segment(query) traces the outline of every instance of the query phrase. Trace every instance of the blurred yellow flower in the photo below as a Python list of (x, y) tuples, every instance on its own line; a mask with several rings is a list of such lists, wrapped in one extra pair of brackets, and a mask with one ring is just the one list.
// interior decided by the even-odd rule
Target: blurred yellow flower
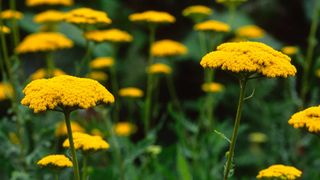
[(288, 120), (289, 125), (293, 126), (295, 128), (304, 128), (308, 130), (309, 132), (314, 133), (319, 133), (320, 131), (320, 106), (314, 106), (301, 111), (296, 113), (292, 115), (289, 121)]
[(71, 160), (64, 155), (58, 154), (56, 155), (50, 155), (46, 156), (37, 162), (37, 165), (45, 167), (43, 166), (46, 166), (59, 168), (72, 167), (73, 165), (74, 164), (70, 161)]
[[(55, 135), (58, 136), (67, 136), (68, 134), (66, 125), (64, 121), (59, 122), (56, 126)], [(71, 121), (71, 126), (72, 132), (85, 132), (85, 130), (81, 125), (74, 121)]]
[(153, 74), (171, 74), (172, 70), (171, 67), (165, 64), (161, 63), (156, 63), (154, 64), (149, 67), (148, 66), (147, 72)]
[(237, 36), (244, 38), (262, 38), (265, 34), (264, 30), (261, 28), (255, 25), (245, 25), (247, 26), (243, 26), (237, 29), (236, 32)]
[(0, 82), (0, 101), (2, 101), (11, 97), (13, 93), (13, 90), (11, 85), (7, 83)]
[(176, 21), (175, 17), (170, 14), (166, 12), (156, 11), (146, 11), (144, 12), (131, 14), (129, 17), (129, 20), (135, 22), (141, 22), (154, 23), (158, 24), (159, 23), (173, 23)]
[(289, 55), (290, 56), (294, 55), (298, 52), (298, 48), (295, 46), (286, 46), (282, 48), (281, 51), (285, 54)]
[(23, 92), (25, 95), (21, 102), (23, 105), (27, 106), (31, 109), (33, 109), (35, 113), (45, 111), (48, 109), (53, 110), (56, 108), (64, 108), (66, 107), (74, 109), (80, 108), (85, 109), (93, 107), (101, 103), (114, 103), (114, 96), (103, 86), (98, 82), (94, 80), (85, 78), (80, 78), (72, 76), (64, 75), (59, 76), (48, 79), (43, 79), (35, 80), (30, 83), (24, 88)]
[[(45, 78), (48, 78), (49, 76), (47, 72), (47, 69), (41, 68), (42, 69), (38, 69), (37, 71), (30, 75), (30, 79), (33, 80)], [(54, 75), (52, 76), (58, 76), (67, 74), (65, 72), (59, 69), (54, 69), (52, 74)]]
[(45, 11), (34, 16), (33, 21), (37, 23), (57, 23), (63, 21), (65, 13), (60, 11), (54, 10), (49, 10)]
[[(79, 149), (84, 151), (88, 151), (95, 150), (93, 151), (104, 150), (109, 149), (110, 145), (104, 140), (103, 140), (101, 136), (91, 136), (91, 135), (79, 132), (74, 132), (73, 134), (73, 138), (75, 149)], [(69, 140), (70, 139), (66, 139), (63, 144), (63, 147), (68, 148), (70, 147)]]
[(58, 5), (69, 6), (74, 4), (73, 0), (26, 0), (26, 5), (29, 6), (34, 6), (49, 5)]
[(113, 66), (114, 62), (113, 58), (109, 57), (99, 57), (95, 59), (90, 62), (90, 67), (93, 69), (100, 69), (107, 68)]
[(75, 24), (111, 24), (112, 21), (110, 20), (106, 12), (94, 10), (89, 8), (76, 8), (78, 9), (74, 9), (66, 13), (65, 16), (64, 20), (67, 22)]
[(151, 155), (156, 156), (161, 153), (162, 149), (163, 148), (159, 145), (151, 145), (147, 147), (146, 151), (151, 154)]
[(260, 171), (258, 175), (257, 174), (257, 179), (265, 179), (284, 180), (295, 180), (300, 178), (302, 174), (302, 172), (294, 167), (292, 166), (287, 166), (279, 164), (275, 164), (266, 169)]
[(268, 140), (268, 136), (267, 138), (266, 134), (259, 132), (253, 132), (249, 134), (248, 139), (250, 142), (255, 143), (263, 143), (267, 141)]
[(90, 133), (95, 136), (99, 136), (103, 137), (104, 135), (103, 134), (99, 129), (95, 128), (93, 129), (92, 129)]
[(73, 47), (73, 42), (65, 36), (63, 34), (56, 32), (41, 32), (39, 33), (31, 34), (24, 38), (22, 42), (16, 47), (16, 52), (21, 53), (39, 52), (42, 51), (55, 51), (61, 49), (65, 49)]
[(192, 5), (194, 6), (190, 6), (184, 9), (182, 13), (184, 17), (185, 16), (197, 16), (199, 15), (204, 16), (208, 16), (212, 14), (213, 13), (212, 9), (206, 6), (200, 5)]
[(1, 33), (7, 34), (10, 33), (10, 29), (6, 26), (2, 25), (1, 27), (0, 25), (0, 29)]
[(207, 20), (207, 21), (199, 23), (197, 23), (194, 27), (195, 30), (200, 31), (206, 31), (223, 32), (229, 32), (231, 28), (229, 25), (223, 22), (218, 21), (214, 20)]
[(111, 42), (116, 43), (127, 42), (131, 42), (133, 39), (133, 37), (128, 33), (124, 31), (117, 29), (112, 28), (114, 29), (104, 30), (97, 30), (89, 31), (85, 32), (84, 37), (88, 40), (94, 41), (97, 42)]
[(290, 63), (291, 59), (287, 56), (262, 43), (256, 42), (234, 42), (230, 43), (224, 43), (218, 46), (217, 50), (209, 53), (203, 57), (200, 63), (204, 68), (218, 68), (223, 70), (230, 71), (236, 73), (244, 72), (249, 73), (259, 73), (269, 78), (294, 76), (297, 71), (295, 67)]
[(93, 79), (99, 81), (106, 81), (108, 79), (108, 75), (104, 72), (100, 71), (91, 71), (87, 76), (87, 78)]
[(163, 40), (157, 41), (152, 45), (151, 51), (152, 55), (156, 57), (164, 57), (173, 56), (182, 55), (186, 54), (188, 50), (187, 49), (184, 45), (176, 41), (170, 40), (171, 39), (167, 39)]
[(119, 96), (124, 97), (135, 98), (139, 98), (143, 96), (143, 91), (141, 89), (133, 87), (128, 87), (126, 88), (121, 88), (119, 91)]
[(0, 16), (2, 19), (6, 20), (10, 19), (14, 19), (19, 20), (23, 18), (23, 14), (21, 12), (12, 10), (3, 10), (5, 11), (1, 11)]
[(116, 123), (113, 127), (113, 129), (116, 135), (121, 136), (129, 136), (135, 132), (137, 128), (135, 125), (129, 122), (120, 122)]
[(224, 88), (224, 86), (222, 84), (214, 82), (210, 83), (204, 83), (201, 87), (204, 92), (211, 93), (221, 92)]

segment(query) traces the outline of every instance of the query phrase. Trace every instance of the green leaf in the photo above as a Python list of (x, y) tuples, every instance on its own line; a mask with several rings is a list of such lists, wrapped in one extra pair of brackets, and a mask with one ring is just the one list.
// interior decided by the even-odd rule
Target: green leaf
[(183, 180), (192, 180), (192, 175), (191, 175), (187, 160), (186, 159), (182, 152), (181, 148), (179, 146), (177, 149), (177, 168), (179, 175), (180, 179)]

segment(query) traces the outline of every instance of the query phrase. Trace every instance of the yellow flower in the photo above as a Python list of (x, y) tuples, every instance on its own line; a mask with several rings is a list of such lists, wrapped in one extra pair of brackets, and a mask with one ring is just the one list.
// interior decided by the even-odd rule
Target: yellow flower
[(26, 5), (28, 6), (32, 6), (30, 7), (34, 6), (47, 5), (58, 5), (69, 6), (73, 4), (74, 3), (73, 0), (26, 0)]
[[(58, 136), (67, 136), (68, 134), (66, 125), (64, 121), (59, 122), (56, 126), (55, 135)], [(85, 132), (85, 130), (81, 125), (74, 121), (71, 121), (71, 126), (72, 132)]]
[(0, 25), (0, 29), (1, 33), (7, 34), (10, 33), (10, 29), (6, 26), (2, 25), (1, 27)]
[(72, 167), (73, 165), (69, 158), (68, 158), (64, 155), (58, 154), (56, 155), (49, 155), (43, 158), (37, 162), (37, 165), (42, 166), (57, 167), (59, 168)]
[(173, 40), (165, 39), (166, 40), (161, 40), (154, 43), (152, 46), (151, 52), (153, 56), (158, 57), (163, 57), (172, 56), (183, 55), (187, 53), (187, 48), (182, 44)]
[(206, 6), (200, 5), (193, 5), (195, 6), (190, 6), (184, 9), (182, 13), (184, 17), (185, 16), (197, 16), (199, 15), (204, 16), (208, 16), (212, 14), (213, 13), (212, 9)]
[(89, 8), (77, 8), (66, 13), (65, 16), (64, 20), (67, 22), (75, 24), (110, 24), (111, 22), (106, 12), (94, 10)]
[(5, 20), (8, 19), (14, 19), (19, 20), (23, 18), (23, 14), (21, 12), (12, 10), (5, 10), (0, 13), (0, 17)]
[(31, 109), (33, 109), (35, 113), (45, 111), (48, 109), (52, 110), (56, 108), (65, 108), (65, 107), (74, 109), (77, 108), (81, 108), (85, 109), (93, 107), (101, 103), (114, 103), (114, 96), (103, 86), (96, 81), (91, 79), (74, 77), (75, 76), (62, 75), (48, 79), (43, 79), (35, 80), (30, 83), (24, 88), (23, 92), (25, 95), (21, 102), (23, 105), (27, 106)]
[[(100, 150), (104, 150), (109, 149), (110, 146), (109, 145), (105, 140), (103, 140), (101, 136), (91, 136), (91, 135), (79, 132), (74, 132), (73, 134), (73, 138), (75, 149), (79, 149), (85, 151), (95, 150), (94, 151)], [(69, 141), (70, 140), (66, 139), (63, 144), (63, 147), (68, 148), (70, 147)]]
[[(33, 80), (45, 78), (49, 77), (48, 76), (47, 69), (42, 68), (40, 69), (39, 69), (35, 72), (32, 74), (31, 73), (30, 79)], [(53, 72), (53, 76), (56, 76), (65, 75), (66, 73), (59, 69), (54, 69)]]
[(13, 93), (13, 90), (11, 85), (7, 83), (4, 83), (0, 82), (0, 101), (2, 101), (11, 97)]
[(89, 40), (97, 42), (111, 42), (116, 43), (127, 42), (131, 42), (133, 38), (131, 35), (124, 31), (117, 29), (111, 29), (107, 30), (96, 30), (85, 32), (85, 34), (84, 35), (87, 40)]
[(36, 15), (35, 16), (33, 19), (34, 22), (39, 23), (57, 23), (63, 21), (65, 13), (60, 11), (52, 10), (47, 10), (49, 11), (45, 11)]
[(143, 91), (141, 89), (133, 87), (126, 87), (128, 88), (123, 88), (119, 90), (119, 96), (124, 97), (135, 98), (139, 98), (143, 96)]
[(295, 46), (286, 46), (282, 48), (281, 51), (285, 54), (289, 55), (290, 56), (294, 55), (298, 52), (298, 48)]
[(90, 72), (87, 76), (88, 78), (93, 79), (99, 81), (106, 81), (108, 79), (108, 75), (104, 72), (100, 71), (94, 71)]
[(320, 131), (320, 106), (314, 106), (301, 111), (296, 113), (292, 115), (288, 123), (295, 128), (304, 128), (308, 130), (309, 132), (314, 133), (319, 133)]
[(213, 82), (211, 83), (206, 83), (201, 86), (201, 87), (204, 92), (211, 93), (221, 92), (224, 88), (224, 86), (222, 84)]
[(200, 31), (206, 31), (223, 32), (229, 32), (231, 28), (229, 25), (223, 22), (218, 21), (214, 20), (207, 20), (207, 21), (199, 23), (197, 23), (194, 27), (195, 30)]
[(257, 179), (263, 179), (282, 180), (293, 180), (297, 179), (301, 177), (302, 173), (301, 171), (292, 166), (287, 166), (279, 164), (275, 164), (266, 169), (260, 171), (258, 175), (257, 174)]
[(265, 34), (264, 30), (259, 27), (255, 25), (246, 25), (241, 27), (236, 30), (236, 34), (240, 37), (247, 38), (262, 38)]
[(171, 67), (165, 64), (160, 63), (156, 63), (152, 65), (147, 69), (148, 74), (149, 73), (154, 74), (171, 74), (172, 70)]
[(170, 14), (166, 12), (156, 11), (146, 11), (144, 12), (131, 14), (129, 17), (129, 20), (135, 22), (141, 22), (154, 23), (158, 24), (159, 23), (173, 23), (176, 21), (175, 17)]
[(121, 136), (129, 136), (135, 132), (136, 130), (136, 126), (133, 124), (129, 122), (119, 122), (114, 125), (113, 129), (116, 135)]
[(73, 47), (73, 42), (62, 34), (61, 33), (53, 32), (42, 32), (38, 33), (32, 34), (26, 37), (16, 48), (16, 52), (21, 53), (26, 53), (44, 51), (55, 51), (60, 49), (64, 49)]
[(209, 53), (203, 57), (200, 63), (204, 68), (218, 68), (236, 73), (244, 72), (245, 73), (259, 73), (270, 78), (279, 77), (285, 77), (292, 76), (296, 74), (296, 68), (290, 63), (291, 59), (287, 56), (262, 43), (256, 42), (235, 42), (231, 43), (224, 43), (218, 46), (217, 50)]
[(109, 57), (101, 57), (97, 58), (91, 61), (90, 63), (90, 67), (94, 69), (98, 69), (107, 68), (113, 66), (114, 62), (113, 58)]
[(250, 142), (257, 143), (261, 143), (266, 142), (268, 138), (264, 133), (258, 132), (252, 132), (254, 133), (250, 133), (248, 138)]

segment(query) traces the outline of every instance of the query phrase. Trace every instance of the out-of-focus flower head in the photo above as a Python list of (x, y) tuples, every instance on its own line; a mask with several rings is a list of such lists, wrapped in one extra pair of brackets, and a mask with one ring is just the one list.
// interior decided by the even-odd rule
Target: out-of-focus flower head
[(13, 92), (12, 86), (8, 83), (6, 83), (0, 82), (0, 101), (2, 101), (8, 99), (12, 96)]
[(3, 10), (0, 14), (0, 18), (2, 18), (4, 20), (8, 20), (12, 19), (21, 20), (23, 18), (23, 14), (21, 12), (12, 10), (8, 9), (10, 10)]
[(0, 25), (0, 29), (1, 33), (6, 34), (10, 33), (10, 29), (6, 26), (2, 25), (1, 27)]
[(281, 51), (285, 54), (290, 55), (288, 56), (292, 56), (298, 53), (298, 49), (299, 51), (298, 47), (294, 46), (286, 46), (282, 48)]
[(101, 11), (94, 10), (89, 8), (76, 8), (78, 9), (74, 9), (68, 12), (66, 12), (64, 19), (66, 22), (79, 25), (84, 25), (88, 24), (93, 25), (104, 25), (111, 24), (112, 21), (111, 20), (105, 12)]
[(56, 5), (69, 6), (73, 5), (74, 1), (72, 0), (26, 0), (26, 5), (30, 7), (37, 6), (45, 5), (49, 5), (51, 6)]
[(223, 22), (214, 20), (209, 20), (195, 24), (194, 28), (196, 31), (200, 31), (217, 32), (229, 32), (231, 28), (229, 25)]
[(35, 16), (33, 19), (34, 22), (43, 24), (50, 23), (58, 23), (63, 21), (65, 13), (60, 11), (54, 10), (48, 10), (43, 12), (42, 12), (36, 15)]
[[(45, 78), (48, 78), (49, 77), (49, 73), (48, 73), (47, 69), (41, 68), (42, 69), (38, 69), (37, 71), (30, 75), (30, 79), (33, 80)], [(52, 74), (53, 77), (63, 75), (67, 74), (65, 72), (59, 69), (54, 69), (52, 73)]]
[(261, 28), (255, 25), (246, 25), (241, 27), (236, 30), (236, 35), (241, 38), (249, 38), (247, 39), (254, 38), (260, 38), (264, 37), (265, 33), (265, 31)]
[(124, 97), (135, 98), (139, 98), (143, 96), (143, 91), (141, 89), (133, 87), (127, 87), (125, 88), (121, 88), (119, 91), (119, 96)]
[(55, 155), (49, 155), (44, 157), (37, 162), (37, 166), (38, 165), (42, 167), (45, 167), (60, 168), (72, 167), (73, 165), (69, 158), (68, 158), (64, 155), (59, 154)]
[(88, 75), (87, 73), (87, 77), (91, 79), (98, 80), (96, 81), (102, 82), (106, 81), (108, 78), (108, 76), (105, 72), (101, 71), (91, 71)]
[(248, 139), (250, 142), (255, 143), (263, 143), (267, 141), (268, 140), (268, 136), (267, 138), (266, 134), (259, 132), (253, 132), (249, 134)]
[(188, 51), (186, 47), (181, 43), (168, 39), (163, 40), (157, 41), (152, 44), (151, 52), (153, 56), (158, 57), (167, 57), (172, 56), (185, 55), (187, 52)]
[[(66, 125), (64, 121), (59, 122), (56, 126), (55, 135), (58, 136), (67, 136), (68, 134)], [(72, 132), (85, 132), (85, 130), (80, 124), (75, 121), (71, 121), (71, 126)]]
[(257, 176), (257, 179), (262, 179), (262, 180), (266, 179), (279, 180), (294, 180), (298, 179), (302, 176), (302, 172), (296, 168), (292, 166), (287, 166), (279, 164), (275, 164), (267, 168), (268, 169), (261, 170)]
[(95, 59), (90, 62), (90, 67), (93, 69), (100, 69), (112, 67), (114, 63), (114, 59), (110, 57), (99, 57)]
[(209, 93), (214, 93), (221, 92), (224, 88), (224, 86), (222, 84), (214, 82), (210, 83), (204, 83), (201, 87), (204, 92)]
[(129, 136), (134, 133), (136, 132), (137, 128), (135, 125), (129, 122), (120, 122), (116, 123), (113, 127), (113, 129), (116, 135), (119, 136)]
[(147, 68), (147, 72), (151, 74), (171, 74), (172, 72), (172, 71), (171, 67), (165, 64), (161, 63), (157, 63), (153, 64), (149, 67)]
[(146, 11), (144, 12), (131, 14), (129, 17), (129, 20), (133, 22), (141, 22), (157, 24), (162, 24), (173, 23), (176, 21), (175, 17), (170, 14), (166, 12), (158, 11)]
[(133, 37), (128, 33), (124, 31), (118, 29), (112, 28), (114, 29), (104, 30), (97, 30), (89, 31), (85, 32), (84, 37), (88, 40), (89, 40), (100, 43), (103, 42), (121, 43), (126, 42), (131, 42), (133, 39)]
[[(109, 149), (110, 145), (100, 136), (94, 136), (87, 134), (79, 132), (74, 132), (73, 134), (73, 138), (75, 149), (78, 149), (84, 151), (92, 151), (105, 150)], [(66, 139), (63, 144), (63, 147), (68, 148), (70, 147), (69, 139)]]
[(184, 16), (192, 18), (195, 22), (197, 22), (210, 15), (213, 13), (213, 10), (210, 8), (206, 6), (200, 5), (192, 5), (194, 6), (190, 6), (184, 9), (182, 13), (183, 15)]

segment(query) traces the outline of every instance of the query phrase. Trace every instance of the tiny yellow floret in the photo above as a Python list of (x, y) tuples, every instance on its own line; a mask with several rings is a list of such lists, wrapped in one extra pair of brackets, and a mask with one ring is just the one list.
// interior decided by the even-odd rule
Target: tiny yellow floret
[(303, 128), (312, 133), (319, 133), (320, 131), (320, 106), (314, 106), (301, 111), (296, 113), (292, 115), (289, 121), (288, 120), (289, 125), (293, 126), (295, 128)]
[[(68, 134), (66, 125), (64, 121), (59, 122), (56, 126), (55, 135), (58, 136), (67, 136)], [(71, 121), (71, 126), (72, 132), (85, 132), (85, 130), (80, 124), (75, 121)]]
[[(79, 132), (75, 132), (71, 135), (73, 135), (73, 138), (75, 149), (78, 149), (84, 151), (89, 151), (94, 150), (92, 151), (104, 150), (109, 149), (110, 145), (100, 136), (94, 136), (87, 134)], [(71, 148), (70, 147), (69, 139), (66, 139), (63, 144), (63, 147), (67, 148)]]
[(65, 13), (60, 11), (54, 10), (47, 10), (49, 11), (45, 11), (36, 15), (35, 16), (33, 19), (34, 22), (39, 23), (55, 23), (62, 22), (64, 18)]
[(17, 20), (21, 20), (23, 18), (23, 14), (21, 12), (12, 10), (8, 9), (10, 10), (5, 10), (0, 13), (0, 17), (5, 20), (15, 19)]
[(236, 30), (236, 35), (240, 37), (241, 38), (262, 38), (265, 34), (264, 30), (261, 28), (255, 25), (246, 25), (241, 27)]
[(46, 156), (37, 162), (37, 165), (44, 167), (50, 166), (49, 167), (63, 168), (68, 167), (72, 167), (73, 165), (69, 158), (68, 158), (64, 155), (59, 154), (55, 155), (50, 155)]
[[(42, 69), (38, 69), (37, 71), (30, 75), (30, 79), (33, 80), (45, 78), (48, 78), (49, 76), (49, 72), (48, 74), (47, 69), (41, 68)], [(63, 75), (67, 74), (65, 72), (59, 69), (54, 69), (52, 73), (52, 74), (53, 77)]]
[(26, 0), (26, 5), (31, 7), (33, 6), (50, 5), (52, 6), (55, 5), (69, 6), (73, 5), (74, 1), (72, 0)]
[(143, 91), (141, 89), (133, 87), (128, 87), (126, 88), (121, 88), (119, 91), (119, 96), (124, 97), (135, 98), (139, 98), (143, 96)]
[(151, 51), (152, 55), (156, 57), (167, 57), (172, 56), (185, 55), (187, 52), (188, 51), (186, 47), (181, 43), (169, 39), (165, 39), (165, 40), (156, 41), (152, 46)]
[(275, 164), (266, 169), (260, 171), (256, 178), (259, 179), (285, 180), (294, 180), (298, 179), (302, 176), (302, 172), (296, 168), (292, 166), (287, 166), (279, 164)]
[(95, 59), (90, 62), (90, 67), (93, 69), (101, 69), (111, 67), (113, 66), (114, 62), (113, 58), (109, 57), (99, 57)]
[(111, 20), (105, 12), (101, 11), (94, 10), (89, 8), (78, 8), (70, 11), (65, 14), (64, 20), (69, 23), (76, 24), (93, 24), (91, 25), (100, 24), (111, 24), (112, 21)]
[(195, 30), (200, 31), (205, 31), (222, 32), (229, 32), (231, 28), (229, 25), (223, 22), (218, 21), (214, 20), (207, 20), (207, 21), (199, 23), (197, 23), (194, 27)]
[(282, 48), (281, 51), (285, 54), (286, 54), (290, 56), (294, 55), (298, 53), (298, 48), (295, 46), (286, 46)]
[(232, 42), (230, 43), (224, 43), (218, 46), (217, 50), (209, 53), (203, 57), (200, 63), (204, 68), (216, 68), (237, 73), (247, 73), (251, 74), (258, 73), (270, 78), (294, 76), (297, 71), (295, 67), (290, 63), (291, 59), (286, 55), (280, 52), (275, 50), (269, 46), (265, 44), (257, 42)]
[(89, 31), (85, 32), (84, 37), (88, 40), (100, 43), (101, 42), (111, 42), (115, 43), (130, 42), (133, 40), (133, 37), (128, 33), (124, 31), (117, 29), (116, 29), (112, 28), (114, 29), (104, 30), (97, 30)]
[(205, 92), (210, 93), (214, 93), (221, 92), (224, 88), (224, 86), (222, 84), (214, 82), (210, 83), (206, 83), (201, 86), (202, 90)]
[(120, 122), (116, 123), (113, 127), (113, 129), (116, 135), (121, 136), (129, 136), (135, 132), (136, 130), (136, 126), (133, 124), (129, 122)]
[(87, 109), (93, 107), (101, 103), (114, 103), (114, 96), (103, 86), (98, 82), (94, 80), (86, 78), (80, 78), (72, 76), (66, 75), (62, 75), (48, 79), (43, 79), (35, 80), (30, 83), (24, 88), (23, 92), (25, 96), (21, 101), (22, 105), (28, 106), (31, 109), (36, 113), (41, 112), (48, 110), (53, 110), (58, 107), (63, 109), (65, 108), (78, 109), (76, 108)]
[(147, 72), (153, 74), (171, 74), (172, 70), (171, 67), (165, 64), (161, 63), (156, 63), (154, 64), (149, 67), (148, 66)]
[(31, 34), (24, 38), (22, 42), (15, 48), (16, 52), (20, 54), (22, 53), (41, 52), (54, 51), (62, 49), (65, 49), (73, 47), (73, 42), (65, 36), (63, 34), (56, 32), (41, 32), (39, 33)]
[(213, 13), (212, 9), (206, 6), (200, 5), (192, 5), (194, 6), (190, 6), (184, 9), (182, 13), (184, 17), (185, 16), (197, 16), (199, 15), (204, 16), (208, 16), (212, 14)]
[(154, 23), (156, 24), (161, 23), (173, 23), (176, 21), (175, 17), (170, 14), (166, 12), (156, 11), (146, 11), (144, 12), (131, 14), (129, 17), (129, 20), (133, 22), (141, 22)]

